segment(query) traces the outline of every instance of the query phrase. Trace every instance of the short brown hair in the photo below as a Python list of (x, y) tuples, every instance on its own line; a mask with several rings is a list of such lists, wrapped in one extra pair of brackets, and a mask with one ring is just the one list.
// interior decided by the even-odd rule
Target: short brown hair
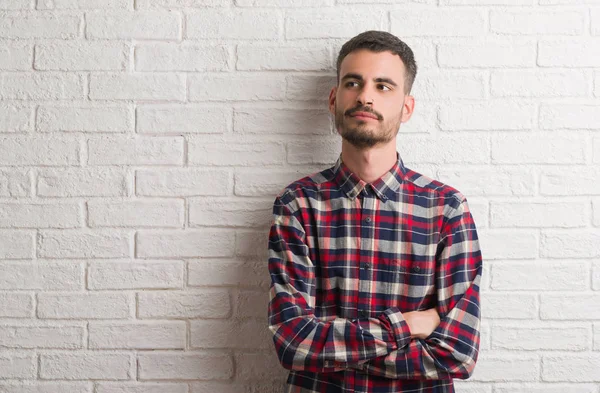
[(409, 46), (397, 37), (385, 31), (378, 31), (370, 30), (362, 33), (352, 38), (343, 45), (337, 57), (336, 69), (338, 82), (340, 77), (340, 67), (343, 60), (348, 54), (360, 49), (366, 49), (375, 52), (380, 52), (389, 51), (394, 54), (399, 56), (405, 65), (406, 72), (405, 90), (408, 94), (411, 90), (417, 73), (417, 66), (413, 52)]

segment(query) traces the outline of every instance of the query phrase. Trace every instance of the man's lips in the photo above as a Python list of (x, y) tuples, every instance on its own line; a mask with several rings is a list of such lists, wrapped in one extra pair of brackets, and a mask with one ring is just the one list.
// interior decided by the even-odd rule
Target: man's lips
[(356, 117), (360, 119), (368, 118), (378, 120), (378, 116), (374, 114), (369, 112), (367, 112), (358, 111), (353, 113), (349, 116), (354, 117)]

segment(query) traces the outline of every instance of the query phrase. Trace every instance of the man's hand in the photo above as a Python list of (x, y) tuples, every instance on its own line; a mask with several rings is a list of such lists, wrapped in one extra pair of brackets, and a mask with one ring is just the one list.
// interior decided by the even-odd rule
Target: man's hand
[(422, 311), (416, 311), (404, 313), (402, 314), (411, 331), (411, 337), (423, 339), (430, 335), (440, 323), (440, 317), (435, 308)]

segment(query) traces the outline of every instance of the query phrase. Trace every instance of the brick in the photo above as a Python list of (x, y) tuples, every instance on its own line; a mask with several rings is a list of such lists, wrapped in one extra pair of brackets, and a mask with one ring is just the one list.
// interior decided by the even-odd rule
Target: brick
[(596, 350), (600, 350), (600, 324), (596, 323), (593, 328), (594, 340), (594, 345), (593, 349)]
[(331, 90), (337, 83), (335, 75), (292, 75), (287, 77), (286, 82), (286, 98), (292, 100), (325, 101), (327, 100)]
[(196, 199), (190, 199), (188, 203), (189, 213), (189, 223), (190, 227), (204, 226), (214, 226), (218, 222), (218, 226), (233, 227), (264, 227), (269, 226), (272, 219), (272, 200), (252, 200), (237, 198), (198, 198)]
[(137, 106), (137, 133), (174, 133), (179, 135), (184, 133), (197, 134), (218, 134), (227, 133), (232, 127), (232, 114), (230, 108), (210, 107), (206, 107), (194, 105), (182, 105), (173, 106)]
[(42, 105), (38, 108), (36, 120), (36, 130), (43, 132), (102, 132), (119, 133), (132, 132), (134, 125), (133, 111), (129, 107), (123, 106), (89, 106), (91, 105), (50, 106)]
[(586, 225), (588, 220), (587, 204), (574, 202), (563, 203), (547, 202), (499, 202), (491, 201), (491, 223), (492, 227), (519, 227), (561, 228), (582, 227)]
[(125, 322), (121, 323), (107, 322), (89, 322), (89, 347), (96, 349), (184, 349), (186, 340), (186, 325), (184, 321), (167, 321), (163, 322)]
[(514, 35), (579, 35), (583, 33), (584, 29), (584, 14), (579, 11), (564, 10), (558, 11), (541, 11), (537, 10), (529, 12), (522, 10), (515, 11), (509, 10), (496, 11), (492, 10), (490, 14), (490, 30), (494, 33)]
[(588, 87), (590, 83), (586, 74), (580, 71), (548, 71), (544, 72), (534, 71), (514, 71), (493, 71), (491, 75), (491, 80), (490, 87), (492, 96), (509, 97), (581, 97), (588, 95)]
[(4, 350), (0, 355), (0, 378), (5, 379), (36, 379), (36, 355), (33, 353), (8, 353)]
[(499, 163), (513, 164), (517, 163), (538, 164), (566, 164), (585, 163), (585, 153), (588, 144), (584, 137), (572, 136), (551, 136), (539, 133), (532, 135), (520, 135), (518, 136), (506, 134), (492, 137), (492, 162)]
[(502, 68), (533, 67), (536, 63), (536, 47), (535, 42), (510, 42), (495, 40), (487, 40), (485, 41), (443, 43), (439, 44), (437, 53), (440, 66), (450, 68)]
[(266, 351), (250, 353), (236, 353), (236, 380), (241, 381), (278, 381), (283, 379), (285, 382), (285, 372), (282, 368), (279, 362), (275, 351), (272, 350)]
[(0, 107), (0, 133), (10, 133), (27, 132), (33, 129), (33, 115), (32, 117), (33, 108), (19, 105), (7, 104), (2, 104)]
[(468, 201), (469, 209), (477, 225), (477, 228), (485, 228), (489, 227), (489, 203), (487, 199), (481, 198), (482, 199), (470, 197)]
[(571, 68), (588, 67), (596, 67), (600, 62), (600, 55), (599, 51), (595, 50), (600, 44), (600, 38), (578, 38), (569, 40), (564, 39), (558, 40), (541, 40), (538, 45), (538, 65), (544, 67), (567, 67)]
[(281, 36), (280, 28), (281, 20), (279, 13), (270, 11), (260, 10), (241, 10), (229, 9), (225, 10), (215, 9), (205, 9), (200, 12), (191, 12), (186, 14), (186, 39), (209, 39), (226, 40), (231, 39), (254, 40), (272, 40)]
[(554, 354), (544, 355), (542, 361), (542, 381), (586, 382), (600, 382), (600, 376), (597, 371), (600, 369), (600, 355), (596, 354), (586, 354), (579, 355), (563, 354), (558, 355)]
[(101, 74), (96, 75), (92, 74), (90, 77), (90, 98), (94, 100), (162, 100), (183, 101), (186, 96), (186, 85), (184, 75), (170, 74)]
[(339, 147), (339, 136), (332, 137), (320, 138), (313, 138), (309, 141), (295, 141), (287, 143), (287, 163), (298, 165), (305, 164), (333, 164), (337, 159), (340, 154)]
[(285, 35), (288, 40), (302, 39), (331, 38), (349, 38), (360, 32), (370, 30), (379, 30), (383, 27), (384, 19), (384, 13), (373, 10), (368, 13), (357, 12), (353, 10), (327, 9), (321, 8), (317, 14), (312, 10), (301, 10), (292, 12), (287, 14), (285, 24)]
[(257, 245), (261, 245), (265, 244), (265, 240), (268, 239), (269, 232), (268, 228), (260, 231), (239, 231), (236, 233), (235, 256), (259, 258), (266, 260), (268, 257), (268, 251), (266, 246), (261, 246), (257, 247)]
[(596, 387), (592, 385), (576, 384), (559, 384), (555, 383), (551, 384), (543, 383), (534, 384), (530, 383), (498, 383), (494, 385), (494, 393), (596, 393)]
[(71, 100), (84, 98), (84, 79), (81, 75), (70, 73), (58, 73), (50, 72), (46, 73), (21, 72), (17, 73), (9, 73), (1, 75), (1, 83), (0, 98), (4, 100)]
[(91, 39), (166, 39), (177, 40), (181, 38), (182, 21), (180, 13), (176, 12), (156, 11), (122, 11), (118, 13), (105, 12), (101, 13), (86, 13), (86, 38)]
[(128, 59), (129, 48), (126, 44), (118, 43), (109, 43), (95, 42), (91, 43), (69, 42), (55, 42), (53, 43), (36, 45), (35, 50), (35, 61), (34, 66), (36, 70), (54, 70), (69, 71), (84, 70), (88, 71), (111, 70), (126, 70)]
[(14, 0), (0, 0), (0, 9), (3, 10), (10, 10), (29, 9), (33, 8), (34, 4), (32, 1)]
[(0, 170), (0, 197), (11, 198), (24, 197), (30, 195), (32, 187), (31, 176), (31, 171), (27, 170)]
[(547, 350), (582, 351), (588, 349), (591, 338), (589, 327), (582, 325), (576, 325), (568, 326), (562, 325), (558, 326), (542, 325), (537, 324), (533, 326), (512, 325), (506, 326), (494, 326), (492, 329), (492, 348), (496, 349), (525, 351), (534, 350)]
[(96, 384), (96, 393), (188, 393), (188, 388), (187, 384), (179, 383), (125, 383), (123, 382), (119, 383), (101, 382)]
[(31, 70), (31, 66), (33, 62), (33, 46), (27, 43), (17, 42), (8, 42), (4, 43), (0, 43), (0, 70), (26, 71)]
[(440, 5), (458, 6), (465, 5), (473, 5), (477, 6), (492, 5), (510, 5), (519, 6), (536, 5), (537, 0), (440, 0)]
[(68, 229), (66, 230), (56, 230), (40, 231), (38, 241), (38, 256), (50, 258), (116, 258), (129, 257), (131, 252), (131, 233), (124, 231), (120, 231), (112, 229), (108, 230), (101, 230), (85, 231), (74, 229)]
[(540, 369), (540, 361), (538, 356), (532, 355), (517, 354), (503, 355), (481, 354), (478, 359), (476, 367), (469, 381), (493, 382), (512, 381), (521, 381), (525, 382), (536, 381), (539, 379)]
[(231, 356), (227, 354), (222, 354), (198, 352), (174, 353), (163, 352), (161, 353), (138, 353), (138, 360), (139, 380), (159, 380), (163, 379), (176, 380), (192, 379), (195, 380), (226, 380), (231, 378), (233, 374), (233, 362)]
[(243, 318), (249, 317), (254, 318), (263, 318), (268, 307), (269, 301), (269, 296), (268, 291), (252, 289), (242, 290), (238, 291), (235, 302), (235, 316)]
[(32, 294), (20, 292), (15, 293), (5, 292), (0, 292), (0, 318), (32, 318), (35, 308)]
[(283, 75), (274, 75), (254, 74), (251, 76), (243, 74), (200, 74), (188, 76), (189, 86), (189, 101), (245, 101), (268, 100), (283, 100), (285, 97), (285, 83)]
[(134, 362), (134, 358), (129, 354), (83, 352), (81, 353), (40, 354), (40, 377), (44, 379), (56, 379), (79, 380), (84, 379), (107, 380), (124, 380), (131, 379)]
[(137, 253), (136, 257), (141, 258), (150, 258), (155, 257), (159, 258), (196, 257), (211, 257), (232, 256), (234, 251), (230, 248), (234, 237), (233, 233), (225, 231), (218, 231), (211, 229), (205, 230), (185, 230), (157, 231), (138, 231), (136, 238), (136, 247)]
[(600, 163), (600, 138), (596, 137), (593, 140), (592, 153), (593, 151), (593, 163), (597, 164)]
[[(190, 393), (211, 393), (215, 392), (224, 393), (279, 393), (285, 390), (284, 382), (274, 383), (270, 381), (265, 382), (261, 381), (225, 382), (204, 381), (202, 382), (194, 382), (190, 383)], [(283, 373), (281, 366), (279, 372), (279, 374)]]
[(308, 135), (312, 134), (323, 135), (331, 133), (331, 126), (330, 115), (328, 111), (323, 109), (304, 109), (270, 108), (266, 109), (241, 107), (235, 109), (233, 119), (233, 128), (235, 133), (250, 134), (291, 134)]
[(37, 349), (37, 348), (60, 349), (80, 349), (84, 348), (85, 326), (78, 326), (58, 325), (54, 326), (34, 325), (27, 325), (3, 324), (0, 328), (0, 345), (4, 348)]
[(596, 226), (600, 226), (600, 200), (595, 200), (597, 201), (593, 201), (593, 225)]
[(227, 318), (231, 312), (231, 304), (228, 292), (224, 290), (214, 290), (195, 291), (151, 291), (138, 293), (138, 318)]
[(22, 203), (4, 204), (0, 203), (0, 228), (69, 228), (80, 227), (82, 224), (82, 219), (81, 208), (79, 204), (68, 203), (54, 204), (26, 204)]
[(23, 12), (21, 13), (4, 15), (0, 23), (0, 38), (17, 39), (32, 39), (36, 38), (45, 39), (72, 39), (79, 36), (79, 26), (81, 22), (81, 17), (77, 15), (72, 15), (64, 14), (58, 15), (48, 12)]
[(416, 99), (423, 100), (432, 100), (448, 98), (475, 99), (483, 99), (485, 96), (485, 89), (484, 75), (480, 73), (468, 72), (453, 72), (455, 71), (438, 72), (431, 71), (421, 73), (415, 81), (412, 94)]
[(35, 233), (30, 231), (12, 230), (0, 230), (0, 259), (30, 259), (34, 257), (35, 245), (34, 239)]
[(487, 138), (476, 136), (472, 136), (460, 138), (453, 136), (448, 136), (424, 137), (412, 135), (407, 135), (400, 133), (398, 137), (400, 147), (398, 150), (405, 162), (418, 163), (449, 164), (453, 163), (462, 164), (485, 164), (489, 162), (490, 153), (489, 148), (489, 142)]
[(540, 127), (543, 129), (572, 129), (576, 130), (585, 129), (600, 129), (600, 106), (596, 105), (591, 105), (569, 104), (566, 103), (561, 105), (553, 104), (542, 104), (540, 110)]
[[(591, 16), (591, 30), (593, 35), (600, 35), (600, 13), (598, 9), (596, 8), (591, 8), (590, 12)], [(597, 5), (597, 2), (593, 4)]]
[(271, 197), (281, 191), (288, 184), (307, 175), (309, 171), (304, 168), (293, 170), (274, 170), (238, 169), (235, 174), (235, 195), (242, 196), (267, 196)]
[(462, 169), (463, 168), (451, 169), (446, 169), (442, 168), (438, 170), (438, 178), (443, 182), (449, 184), (458, 189), (466, 195), (475, 196), (525, 196), (534, 195), (536, 191), (535, 186), (535, 174), (530, 170), (508, 168), (510, 167), (492, 166), (491, 167)]
[(92, 227), (167, 227), (180, 228), (183, 226), (184, 214), (184, 205), (183, 200), (165, 200), (163, 201), (118, 201), (114, 202), (94, 201), (88, 202), (89, 226)]
[(482, 250), (485, 250), (485, 259), (522, 259), (537, 258), (538, 254), (538, 239), (535, 232), (516, 230), (495, 229), (493, 230), (484, 230), (478, 231), (479, 238)]
[(90, 262), (88, 270), (88, 288), (93, 290), (120, 289), (164, 289), (169, 288), (178, 289), (183, 287), (184, 273), (184, 263), (180, 261), (126, 261), (122, 262), (118, 261), (111, 262), (105, 261), (100, 261), (96, 262)]
[(600, 257), (600, 231), (586, 230), (572, 230), (568, 231), (547, 231), (542, 233), (541, 242), (541, 256), (551, 258), (595, 258)]
[(542, 5), (567, 5), (586, 4), (590, 4), (594, 5), (598, 3), (594, 0), (539, 0), (539, 4)]
[(481, 297), (481, 308), (485, 311), (486, 319), (513, 319), (517, 320), (530, 319), (537, 319), (538, 312), (538, 308), (536, 299), (537, 295), (533, 294), (528, 294), (509, 292), (482, 292)]
[(280, 70), (311, 71), (328, 70), (332, 69), (330, 50), (327, 46), (322, 45), (314, 46), (306, 46), (288, 45), (284, 46), (270, 45), (242, 45), (237, 46), (237, 64), (236, 68), (239, 70)]
[(33, 381), (24, 381), (22, 382), (0, 382), (0, 392), (5, 393), (53, 393), (57, 392), (66, 393), (93, 393), (93, 385), (88, 382), (63, 382)]
[(84, 267), (81, 263), (60, 261), (61, 262), (45, 261), (38, 260), (34, 262), (16, 261), (0, 261), (0, 290), (78, 290), (83, 288)]
[(132, 0), (38, 0), (37, 9), (100, 9), (104, 10), (109, 9), (130, 9), (132, 6)]
[(193, 196), (220, 196), (228, 194), (232, 186), (231, 176), (228, 171), (219, 170), (191, 169), (156, 170), (140, 170), (136, 171), (136, 193), (140, 196), (172, 196), (176, 197)]
[(600, 264), (597, 262), (593, 264), (592, 271), (592, 288), (595, 290), (600, 290)]
[(182, 165), (184, 161), (184, 139), (181, 137), (103, 137), (103, 138), (88, 139), (88, 164), (93, 165)]
[(52, 293), (44, 292), (38, 294), (37, 314), (38, 318), (49, 319), (70, 319), (74, 318), (89, 319), (125, 319), (130, 317), (132, 301), (131, 297), (126, 293), (94, 293), (74, 292)]
[(15, 136), (5, 137), (0, 139), (0, 165), (23, 166), (35, 166), (33, 165), (46, 166), (73, 165), (79, 163), (79, 153), (80, 145), (79, 141), (75, 139), (57, 138), (38, 138)]
[[(329, 6), (333, 5), (333, 0), (235, 0), (235, 5), (239, 7), (276, 7), (280, 8), (291, 7), (320, 7)], [(339, 0), (337, 1), (338, 5), (344, 2)]]
[(252, 286), (266, 286), (271, 282), (263, 260), (231, 259), (200, 259), (188, 261), (188, 286), (233, 286), (237, 287)]
[(52, 197), (64, 197), (87, 196), (99, 197), (102, 196), (126, 196), (128, 193), (126, 172), (120, 168), (68, 168), (70, 169), (40, 170), (37, 179), (37, 193), (39, 196)]
[(556, 294), (550, 294), (542, 293), (540, 296), (541, 303), (540, 310), (540, 315), (541, 319), (554, 320), (581, 320), (600, 319), (600, 309), (598, 306), (600, 299), (600, 294), (593, 293), (571, 294), (566, 293)]
[(409, 10), (390, 10), (391, 26), (391, 33), (400, 37), (417, 36), (480, 36), (485, 34), (486, 30), (486, 25), (485, 17), (482, 11), (475, 9), (429, 9), (425, 12), (419, 9)]
[(136, 9), (165, 8), (169, 9), (178, 8), (193, 8), (216, 7), (226, 7), (231, 4), (232, 0), (136, 0)]
[(166, 43), (154, 43), (150, 44), (141, 44), (136, 46), (135, 53), (135, 68), (139, 71), (225, 71), (230, 68), (229, 59), (230, 56), (228, 47), (223, 45), (201, 45), (185, 43), (180, 44)]
[[(402, 40), (410, 47), (413, 52), (414, 56), (418, 63), (418, 67), (420, 71), (427, 70), (439, 69), (438, 61), (436, 51), (436, 42), (426, 37), (422, 38), (418, 37), (402, 37)], [(341, 43), (339, 47), (334, 47), (334, 49), (341, 49)], [(420, 2), (427, 1), (425, 0), (414, 0)], [(412, 2), (413, 0), (407, 0)]]
[(598, 185), (600, 181), (600, 170), (591, 167), (583, 168), (578, 167), (570, 168), (561, 167), (556, 169), (544, 169), (540, 174), (540, 195), (561, 195), (565, 196), (580, 195), (597, 195)]
[(580, 262), (572, 261), (566, 262), (536, 261), (520, 262), (516, 261), (512, 262), (504, 261), (499, 263), (495, 263), (492, 269), (492, 276), (491, 287), (495, 290), (557, 291), (564, 290), (585, 290), (589, 285), (589, 265), (585, 262)]
[(211, 166), (215, 165), (220, 166), (260, 166), (258, 167), (273, 165), (281, 166), (285, 161), (285, 145), (278, 143), (265, 142), (255, 143), (245, 143), (239, 142), (234, 144), (228, 143), (209, 143), (200, 139), (191, 139), (188, 143), (188, 159), (189, 165)]
[[(463, 130), (523, 130), (533, 128), (535, 112), (535, 106), (527, 103), (516, 103), (512, 101), (506, 101), (500, 100), (493, 103), (477, 103), (473, 104), (467, 103), (454, 103), (442, 104), (440, 108), (440, 125), (441, 129), (446, 131)], [(510, 116), (505, 115), (510, 112)]]
[(466, 380), (454, 379), (453, 383), (456, 390), (461, 393), (492, 393), (492, 384), (483, 382), (473, 382)]
[(400, 132), (404, 134), (409, 133), (421, 133), (430, 134), (439, 129), (438, 120), (439, 106), (434, 104), (430, 104), (418, 108), (413, 114), (408, 122), (400, 124)]
[(208, 349), (217, 348), (246, 349), (269, 349), (273, 346), (272, 335), (263, 320), (245, 320), (241, 321), (233, 320), (195, 320), (190, 322), (190, 339), (192, 348)]
[(133, 114), (131, 109), (125, 106), (83, 106), (79, 105), (73, 106), (46, 106), (42, 105), (38, 108), (36, 120), (36, 130), (43, 132), (54, 132), (58, 131), (69, 132), (116, 132), (121, 133), (133, 130)]

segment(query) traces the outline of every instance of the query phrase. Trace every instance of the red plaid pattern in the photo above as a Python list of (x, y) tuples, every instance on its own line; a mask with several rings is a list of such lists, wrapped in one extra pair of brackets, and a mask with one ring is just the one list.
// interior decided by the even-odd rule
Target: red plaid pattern
[[(273, 207), (274, 216), (269, 236), (269, 270), (271, 278), (269, 313), (269, 325), (281, 364), (291, 371), (288, 378), (289, 392), (333, 393), (338, 392), (390, 393), (395, 392), (454, 392), (452, 378), (469, 378), (478, 357), (480, 321), (479, 287), (482, 271), (482, 259), (475, 225), (464, 196), (455, 189), (406, 168), (399, 155), (396, 164), (381, 178), (370, 184), (361, 180), (344, 165), (340, 156), (333, 167), (291, 183), (276, 197)], [(441, 323), (427, 339), (411, 339), (409, 328), (403, 317), (404, 312), (434, 308), (439, 312)]]

